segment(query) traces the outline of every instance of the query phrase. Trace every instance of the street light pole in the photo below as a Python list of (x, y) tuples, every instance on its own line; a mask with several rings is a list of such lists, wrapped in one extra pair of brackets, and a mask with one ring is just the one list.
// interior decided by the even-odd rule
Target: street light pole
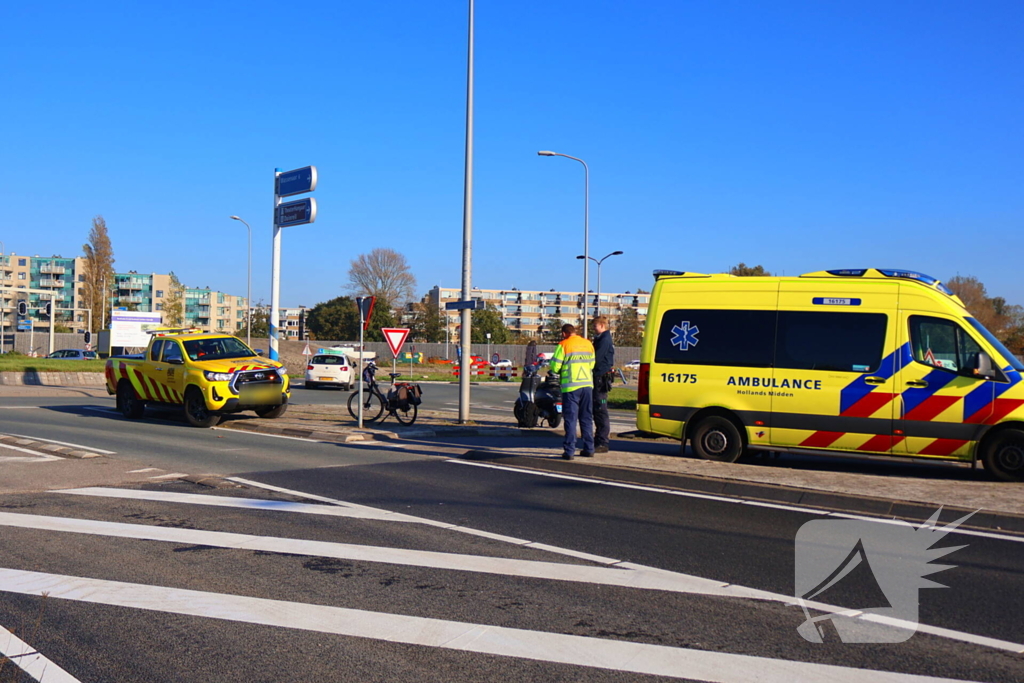
[(600, 315), (601, 276), (601, 268), (603, 261), (612, 256), (621, 255), (625, 252), (618, 250), (606, 255), (600, 259), (595, 259), (594, 257), (590, 257), (586, 255), (578, 255), (576, 259), (588, 259), (597, 263), (598, 271), (597, 300), (597, 314)]
[(251, 274), (252, 270), (251, 265), (251, 229), (248, 223), (237, 215), (233, 215), (228, 218), (242, 222), (246, 226), (248, 233), (248, 279), (246, 304), (247, 310), (247, 345), (252, 348), (251, 339), (251, 312), (252, 308), (251, 295)]
[[(461, 301), (466, 302), (470, 300), (472, 284), (472, 202), (473, 198), (474, 86), (474, 42), (475, 4), (474, 0), (468, 0), (468, 26), (466, 124), (464, 174), (464, 210)], [(461, 311), (459, 401), (459, 424), (469, 423), (471, 392), (470, 388), (471, 350), (471, 310), (464, 307)]]
[(579, 158), (568, 155), (546, 150), (536, 152), (541, 156), (559, 156), (571, 159), (577, 161), (583, 165), (585, 172), (585, 220), (584, 259), (583, 299), (584, 303), (583, 314), (582, 320), (583, 322), (583, 337), (587, 337), (587, 323), (588, 319), (586, 302), (589, 285), (589, 237), (589, 168), (585, 161)]

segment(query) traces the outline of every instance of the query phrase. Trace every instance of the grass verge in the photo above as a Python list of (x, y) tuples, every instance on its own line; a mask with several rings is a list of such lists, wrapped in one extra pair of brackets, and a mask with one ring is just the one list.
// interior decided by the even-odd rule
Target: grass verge
[(36, 358), (21, 356), (9, 356), (0, 354), (0, 372), (103, 372), (105, 368), (105, 360), (67, 360)]
[(637, 400), (637, 392), (635, 389), (620, 387), (614, 387), (608, 395), (608, 409), (632, 410), (636, 410)]

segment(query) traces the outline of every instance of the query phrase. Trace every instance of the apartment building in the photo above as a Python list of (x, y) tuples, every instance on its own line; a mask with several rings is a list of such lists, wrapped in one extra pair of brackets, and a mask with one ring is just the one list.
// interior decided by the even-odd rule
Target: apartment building
[[(53, 292), (57, 323), (83, 331), (87, 328), (88, 314), (83, 310), (84, 302), (79, 295), (79, 284), (85, 281), (85, 261), (82, 257), (66, 258), (56, 255), (50, 257), (30, 256), (12, 253), (0, 256), (0, 326), (4, 332), (27, 331), (33, 326), (43, 329), (48, 328), (49, 320), (42, 315), (42, 310), (50, 300)], [(28, 308), (28, 315), (22, 318), (17, 315), (17, 306), (19, 301), (25, 301)]]
[(183, 295), (185, 325), (198, 328), (211, 332), (220, 332), (233, 334), (245, 328), (247, 317), (247, 302), (246, 298), (211, 290), (207, 288), (185, 288)]
[(296, 308), (279, 308), (279, 338), (283, 340), (303, 340), (308, 338), (305, 333), (305, 317), (308, 311), (305, 306), (300, 306)]
[(170, 274), (140, 274), (136, 271), (115, 274), (111, 303), (113, 307), (123, 307), (144, 312), (154, 312), (163, 310), (163, 304), (170, 292)]
[[(582, 291), (499, 289), (487, 289), (473, 288), (472, 298), (495, 306), (500, 313), (504, 324), (516, 336), (540, 337), (543, 330), (553, 319), (563, 323), (576, 324), (583, 312), (584, 298)], [(635, 310), (641, 325), (645, 321), (650, 297), (650, 293), (591, 293), (587, 294), (588, 317), (593, 318), (600, 314), (608, 316), (613, 327), (624, 309), (630, 308)], [(443, 311), (446, 303), (459, 300), (461, 296), (461, 288), (445, 288), (438, 285), (431, 289), (423, 299), (423, 303), (436, 306)], [(459, 323), (459, 311), (446, 311), (449, 325), (454, 330)]]

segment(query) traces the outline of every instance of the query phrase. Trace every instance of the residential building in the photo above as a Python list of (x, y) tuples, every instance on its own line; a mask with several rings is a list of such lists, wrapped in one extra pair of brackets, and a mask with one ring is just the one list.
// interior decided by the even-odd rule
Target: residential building
[[(584, 303), (583, 293), (579, 291), (500, 289), (485, 289), (473, 288), (472, 298), (496, 306), (506, 327), (516, 336), (538, 337), (551, 321), (576, 324), (581, 316)], [(587, 295), (588, 315), (591, 319), (599, 314), (608, 316), (613, 327), (624, 309), (630, 308), (635, 310), (641, 324), (645, 322), (650, 298), (650, 293), (601, 293), (599, 302), (597, 293), (591, 292)], [(431, 289), (423, 299), (423, 303), (436, 306), (447, 314), (449, 327), (454, 333), (460, 322), (459, 311), (444, 311), (444, 304), (461, 299), (461, 288), (445, 288), (438, 285)]]
[(184, 288), (184, 318), (187, 326), (200, 328), (210, 332), (224, 332), (233, 334), (245, 329), (247, 304), (246, 298), (211, 290), (207, 288)]
[[(20, 328), (26, 331), (31, 324), (38, 329), (48, 329), (49, 321), (42, 312), (53, 293), (56, 323), (84, 331), (88, 324), (88, 314), (84, 311), (85, 305), (79, 293), (79, 284), (85, 280), (85, 261), (82, 257), (66, 258), (56, 255), (47, 257), (20, 255), (13, 253), (0, 256), (0, 319), (3, 331), (10, 332)], [(28, 315), (22, 318), (17, 315), (18, 301), (25, 301), (28, 308)]]
[(279, 339), (284, 340), (302, 340), (308, 338), (305, 333), (305, 317), (307, 314), (307, 310), (305, 306), (300, 306), (296, 308), (279, 308)]
[(111, 303), (113, 307), (122, 307), (137, 311), (148, 312), (161, 311), (170, 289), (170, 274), (140, 274), (136, 271), (115, 274)]

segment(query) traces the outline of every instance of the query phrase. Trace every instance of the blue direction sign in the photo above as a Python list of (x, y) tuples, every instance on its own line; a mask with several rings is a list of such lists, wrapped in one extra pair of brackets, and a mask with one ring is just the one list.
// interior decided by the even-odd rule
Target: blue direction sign
[(315, 165), (281, 173), (277, 177), (277, 189), (276, 194), (281, 197), (290, 196), (311, 192), (315, 190), (317, 183), (317, 171)]
[(317, 208), (315, 197), (286, 203), (284, 203), (278, 206), (277, 217), (277, 227), (285, 227), (312, 223), (316, 220)]
[(482, 300), (470, 300), (468, 301), (459, 301), (447, 302), (445, 305), (446, 310), (461, 310), (465, 309), (474, 310), (482, 310), (486, 307)]

